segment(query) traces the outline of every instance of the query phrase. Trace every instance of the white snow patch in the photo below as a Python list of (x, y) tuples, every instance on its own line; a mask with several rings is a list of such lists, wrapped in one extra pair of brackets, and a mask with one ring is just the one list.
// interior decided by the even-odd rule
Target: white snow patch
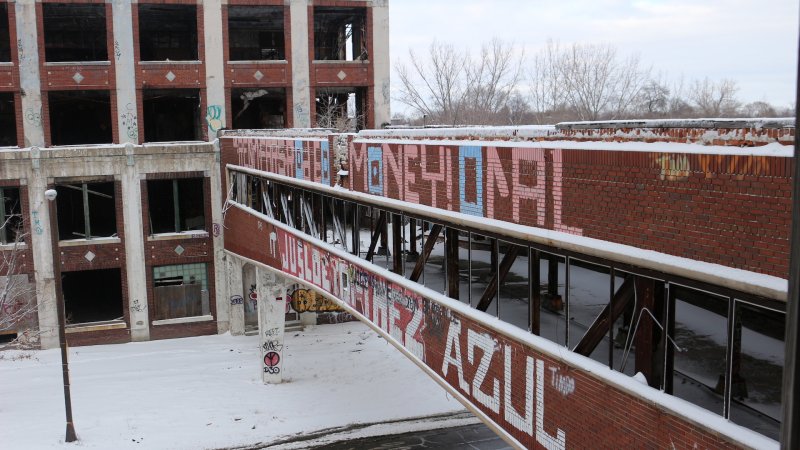
[[(71, 348), (69, 355), (74, 421), (81, 449), (143, 449), (158, 448), (181, 449), (216, 448), (274, 442), (294, 435), (326, 428), (463, 411), (463, 407), (403, 355), (361, 323), (348, 323), (320, 327), (286, 336), (284, 369), (286, 382), (277, 386), (261, 384), (259, 338), (221, 335), (126, 344)], [(63, 443), (65, 423), (59, 349), (29, 352), (9, 351), (0, 354), (0, 448), (16, 449), (77, 448)], [(400, 423), (386, 431), (405, 432)], [(30, 359), (15, 359), (28, 354)]]

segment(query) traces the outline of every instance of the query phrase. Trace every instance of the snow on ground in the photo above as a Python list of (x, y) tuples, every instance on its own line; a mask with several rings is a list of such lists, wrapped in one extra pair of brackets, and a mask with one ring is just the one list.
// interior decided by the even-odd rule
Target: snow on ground
[[(460, 411), (464, 408), (403, 355), (361, 323), (317, 326), (309, 330), (287, 334), (284, 353), (284, 376), (289, 381), (279, 385), (261, 384), (258, 337), (222, 335), (126, 344), (70, 348), (70, 361), (74, 422), (80, 440), (74, 448), (198, 449), (238, 446), (279, 441), (296, 434), (357, 423), (371, 423)], [(8, 449), (73, 448), (63, 442), (65, 425), (59, 349), (27, 352), (9, 351), (0, 354), (0, 448)], [(402, 423), (387, 428), (403, 433)]]

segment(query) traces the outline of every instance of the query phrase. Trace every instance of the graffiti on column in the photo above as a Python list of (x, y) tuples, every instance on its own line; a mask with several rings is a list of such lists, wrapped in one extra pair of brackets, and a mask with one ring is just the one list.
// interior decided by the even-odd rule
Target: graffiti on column
[(222, 108), (220, 105), (209, 105), (207, 108), (206, 122), (207, 120), (208, 127), (211, 133), (215, 133), (223, 127)]
[(264, 372), (270, 374), (280, 374), (280, 368), (278, 365), (281, 359), (279, 353), (272, 351), (269, 352), (264, 355), (264, 362), (265, 366), (264, 368)]

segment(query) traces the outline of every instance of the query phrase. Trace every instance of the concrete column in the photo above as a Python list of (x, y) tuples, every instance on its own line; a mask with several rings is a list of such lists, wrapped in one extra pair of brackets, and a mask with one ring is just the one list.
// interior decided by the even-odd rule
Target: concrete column
[(117, 107), (118, 112), (117, 117), (119, 136), (119, 143), (128, 143), (139, 144), (139, 138), (135, 75), (136, 71), (134, 52), (134, 46), (131, 11), (132, 7), (130, 0), (113, 0), (112, 6), (114, 37), (114, 52), (113, 56), (115, 63)]
[[(223, 173), (220, 167), (220, 153), (219, 140), (214, 139), (215, 164), (209, 169), (210, 185), (212, 228), (210, 232), (213, 238), (214, 268), (215, 285), (223, 288), (217, 290), (216, 300), (218, 332), (223, 334), (229, 330), (231, 319), (230, 315), (231, 309), (230, 298), (231, 294), (227, 293), (224, 287), (230, 285), (225, 281), (228, 274), (225, 265), (226, 257), (224, 249), (224, 232), (222, 212), (222, 206), (228, 193), (222, 191), (221, 180)], [(236, 290), (230, 292), (238, 292), (242, 289), (240, 281)], [(241, 276), (241, 270), (239, 270), (239, 280)]]
[(144, 247), (145, 240), (142, 217), (141, 182), (134, 155), (135, 148), (133, 144), (129, 143), (125, 146), (126, 160), (126, 165), (121, 171), (121, 182), (126, 258), (126, 278), (127, 282), (131, 337), (132, 341), (149, 341), (149, 323), (145, 257)]
[(391, 113), (390, 106), (391, 98), (390, 87), (391, 65), (389, 50), (389, 28), (390, 24), (389, 15), (389, 0), (374, 0), (372, 9), (373, 19), (373, 53), (370, 57), (374, 70), (374, 97), (373, 101), (374, 109), (375, 127), (379, 128), (385, 123), (391, 123)]
[(203, 7), (206, 80), (207, 109), (205, 117), (209, 141), (214, 141), (218, 130), (225, 127), (226, 109), (224, 77), (225, 77), (221, 6), (222, 2), (218, 0), (202, 0)]
[(23, 116), (23, 123), (24, 143), (25, 147), (36, 146), (43, 147), (45, 143), (43, 124), (43, 116), (40, 81), (39, 60), (37, 35), (36, 4), (35, 0), (18, 0), (14, 3), (16, 18), (16, 27), (18, 40), (16, 44), (19, 52), (20, 86), (23, 93), (21, 97), (21, 104)]
[(308, 32), (309, 28), (308, 13), (309, 0), (290, 0), (291, 29), (293, 105), (293, 121), (295, 128), (306, 128), (311, 126), (311, 111), (309, 50), (308, 39)]
[(223, 314), (220, 311), (221, 306), (219, 301), (217, 307), (219, 332), (224, 334), (223, 328), (229, 329), (232, 335), (243, 335), (245, 331), (244, 316), (244, 302), (247, 301), (246, 297), (247, 293), (244, 289), (243, 278), (242, 274), (243, 268), (243, 264), (235, 257), (228, 255), (225, 262), (227, 283), (228, 305), (227, 307), (228, 325), (224, 327), (221, 324), (221, 318)]
[(34, 146), (31, 150), (32, 169), (28, 178), (28, 197), (30, 208), (30, 218), (31, 232), (29, 244), (32, 248), (35, 271), (35, 282), (41, 347), (45, 349), (59, 347), (58, 326), (58, 319), (56, 301), (56, 290), (50, 229), (51, 222), (47, 200), (43, 197), (47, 186), (47, 179), (40, 169), (40, 149)]
[(257, 269), (257, 287), (259, 295), (258, 307), (259, 321), (259, 333), (261, 344), (261, 357), (262, 377), (264, 384), (276, 384), (282, 382), (284, 336), (285, 320), (285, 306), (286, 282), (284, 278), (264, 269)]

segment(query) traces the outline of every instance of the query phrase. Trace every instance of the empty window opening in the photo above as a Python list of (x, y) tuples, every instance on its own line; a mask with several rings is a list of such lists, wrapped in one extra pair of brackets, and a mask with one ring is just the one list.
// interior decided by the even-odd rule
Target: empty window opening
[(283, 6), (230, 6), (228, 10), (229, 50), (229, 57), (231, 61), (248, 60), (285, 60), (284, 19)]
[(109, 91), (52, 91), (48, 93), (51, 140), (53, 145), (78, 145), (111, 143), (113, 139), (111, 117), (111, 107)]
[(344, 61), (367, 60), (368, 56), (367, 47), (366, 8), (315, 7), (314, 12), (314, 40), (315, 60), (340, 60)]
[(365, 88), (329, 88), (317, 91), (316, 102), (316, 110), (317, 126), (323, 128), (330, 128), (342, 132), (358, 131), (365, 128), (366, 120)]
[(7, 3), (0, 3), (0, 62), (11, 62), (11, 51), (9, 20)]
[(9, 187), (0, 187), (0, 244), (11, 244), (23, 239), (23, 224), (21, 206), (20, 192), (19, 188)]
[(201, 135), (200, 124), (200, 102), (199, 89), (173, 89), (171, 90), (142, 90), (144, 116), (145, 136), (146, 142), (187, 141), (199, 140)]
[(90, 239), (100, 237), (111, 237), (116, 236), (117, 231), (114, 182), (100, 182), (96, 183), (68, 183), (56, 185), (59, 240)]
[(233, 129), (278, 129), (286, 127), (286, 97), (285, 88), (271, 89), (231, 89), (231, 106), (234, 113), (233, 122)]
[(140, 4), (138, 8), (140, 56), (141, 61), (193, 61), (198, 60), (197, 10), (195, 5), (170, 5)]
[(17, 146), (17, 137), (16, 116), (14, 96), (13, 93), (8, 92), (0, 93), (0, 146)]
[(88, 323), (124, 320), (121, 280), (121, 269), (107, 269), (70, 272), (62, 273), (62, 283), (65, 307), (66, 322), (68, 326)]
[(206, 263), (180, 265), (153, 267), (154, 320), (161, 320), (210, 315), (207, 265)]
[(97, 4), (81, 4), (43, 3), (43, 25), (45, 48), (45, 61), (50, 62), (108, 61), (106, 26), (105, 3)]
[(204, 191), (202, 178), (190, 178), (188, 179), (160, 180), (151, 180), (147, 182), (150, 228), (152, 234), (180, 232), (196, 230), (205, 230)]

